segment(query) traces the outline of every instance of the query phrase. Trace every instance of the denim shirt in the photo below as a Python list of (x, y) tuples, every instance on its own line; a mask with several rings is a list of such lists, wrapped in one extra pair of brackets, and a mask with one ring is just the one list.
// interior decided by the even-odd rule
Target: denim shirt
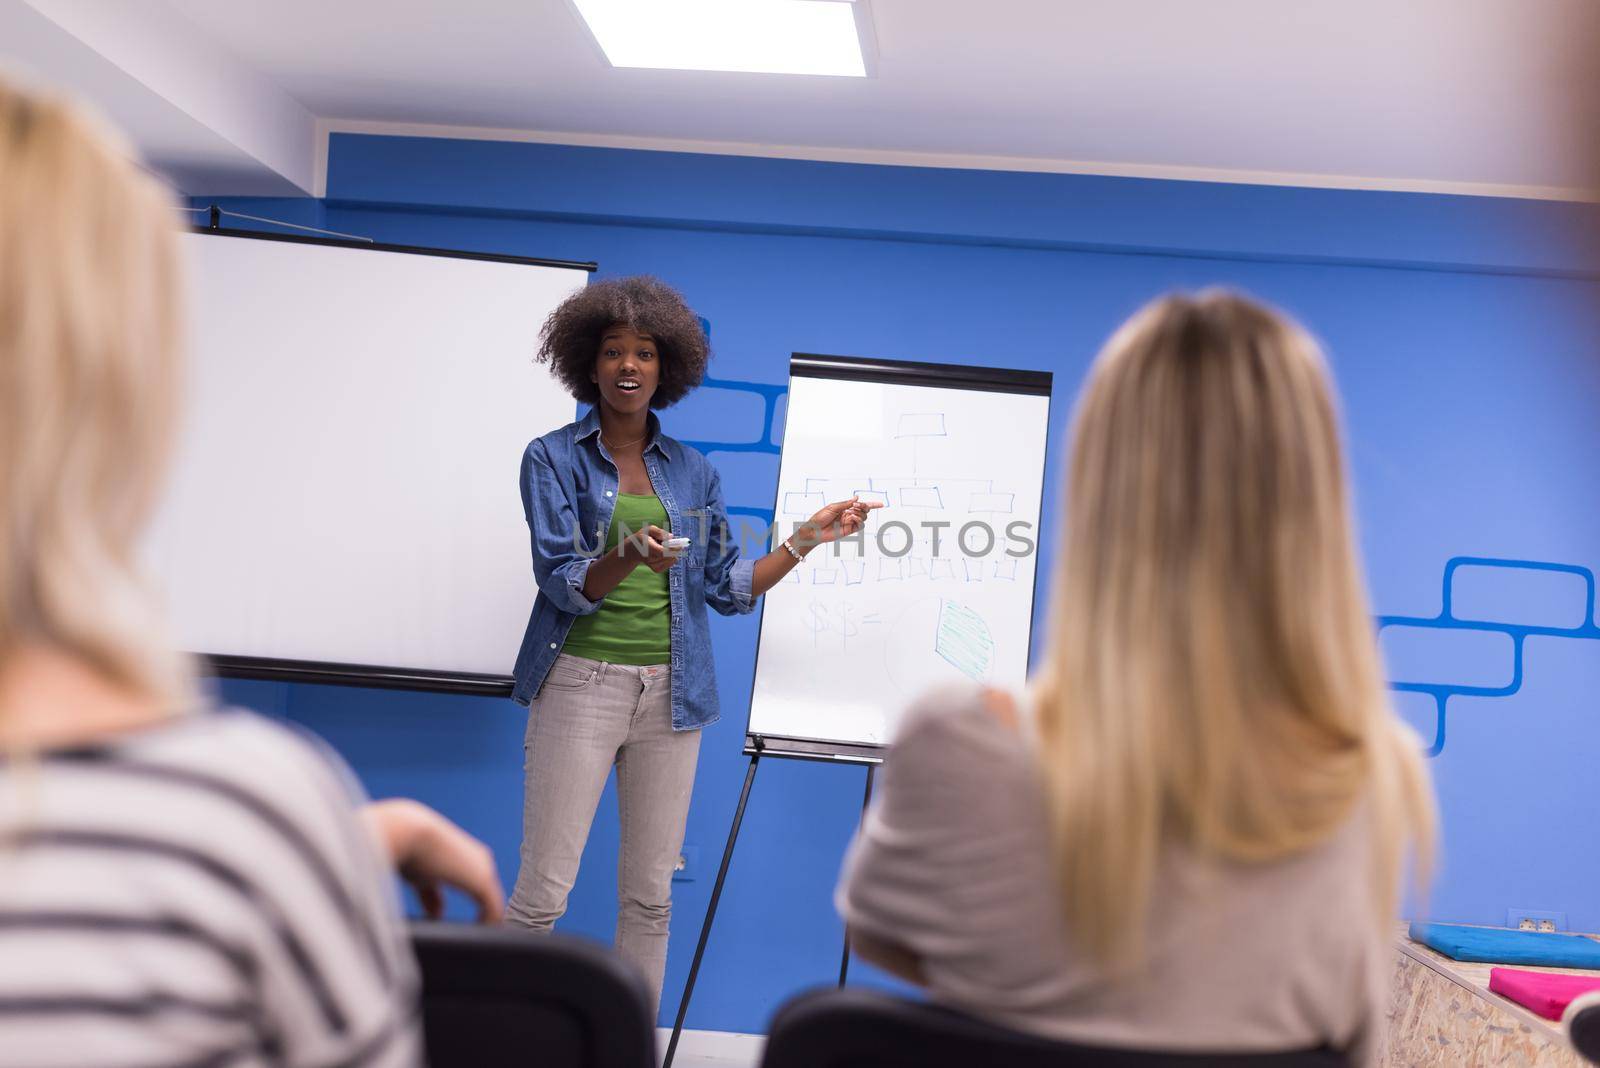
[[(587, 599), (582, 590), (590, 563), (602, 554), (616, 503), (620, 475), (600, 435), (599, 414), (593, 409), (580, 420), (530, 442), (521, 464), (521, 496), (531, 537), (533, 565), (538, 591), (515, 666), (513, 699), (527, 706), (538, 692), (576, 617), (597, 611), (603, 601)], [(730, 532), (718, 473), (703, 454), (661, 433), (658, 418), (650, 412), (643, 460), (655, 493), (668, 514), (672, 534), (692, 539), (680, 562), (669, 568), (672, 722), (676, 730), (697, 729), (715, 722), (720, 717), (706, 606), (724, 615), (752, 612), (753, 560), (742, 558)]]

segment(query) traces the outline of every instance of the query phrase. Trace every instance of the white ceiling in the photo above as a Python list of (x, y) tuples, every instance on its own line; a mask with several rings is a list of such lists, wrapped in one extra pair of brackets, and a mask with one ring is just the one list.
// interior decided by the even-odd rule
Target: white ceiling
[[(257, 160), (256, 183), (315, 190), (315, 164), (291, 151), (293, 138), (339, 129), (437, 133), (839, 159), (1565, 198), (1593, 195), (1595, 144), (1580, 133), (1600, 133), (1600, 9), (1595, 0), (878, 0), (868, 0), (875, 39), (872, 78), (856, 79), (611, 69), (565, 0), (0, 0), (0, 58), (23, 61), (83, 92), (81, 72), (63, 58), (30, 56), (18, 44), (17, 25), (47, 17), (111, 66), (150, 87), (183, 61), (171, 41), (187, 42), (205, 75), (154, 88), (172, 107), (172, 123), (118, 113), (158, 166), (204, 146), (172, 144), (178, 127), (198, 125), (233, 152), (226, 180), (237, 184), (239, 153)], [(130, 46), (129, 20), (161, 28), (162, 55)], [(279, 136), (251, 108), (252, 88), (272, 103)], [(231, 77), (232, 111), (208, 102), (214, 88)], [(190, 188), (205, 175), (190, 158), (176, 171)]]

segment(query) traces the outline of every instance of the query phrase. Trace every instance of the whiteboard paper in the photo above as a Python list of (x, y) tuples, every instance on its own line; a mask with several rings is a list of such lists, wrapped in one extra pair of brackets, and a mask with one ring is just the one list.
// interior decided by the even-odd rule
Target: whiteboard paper
[(588, 280), (581, 269), (188, 233), (190, 352), (184, 426), (170, 485), (145, 552), (183, 647), (195, 652), (507, 676), (512, 667), (536, 592), (518, 485), (521, 456), (529, 440), (573, 420), (576, 404), (533, 358), (540, 324), (557, 303)]
[(919, 694), (945, 684), (979, 682), (1020, 689), (1026, 680), (1049, 396), (1005, 391), (807, 377), (791, 377), (775, 519), (783, 536), (826, 503), (855, 496), (885, 502), (873, 513), (863, 542), (818, 547), (764, 598), (749, 730), (750, 734), (872, 745), (888, 744), (901, 711)]

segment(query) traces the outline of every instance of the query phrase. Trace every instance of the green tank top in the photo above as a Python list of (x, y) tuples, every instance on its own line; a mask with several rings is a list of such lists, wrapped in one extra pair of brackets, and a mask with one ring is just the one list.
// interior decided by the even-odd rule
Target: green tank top
[[(576, 618), (561, 649), (565, 653), (613, 663), (639, 666), (669, 663), (670, 659), (670, 621), (669, 576), (639, 564), (605, 597), (597, 611)], [(605, 551), (613, 551), (620, 542), (622, 526), (631, 534), (653, 523), (666, 530), (669, 520), (665, 509), (655, 495), (619, 494), (606, 541)]]

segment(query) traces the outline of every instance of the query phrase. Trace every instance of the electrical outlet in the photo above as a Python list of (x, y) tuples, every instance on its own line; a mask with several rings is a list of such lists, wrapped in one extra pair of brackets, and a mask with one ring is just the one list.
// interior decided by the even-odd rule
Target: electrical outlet
[(1506, 926), (1515, 929), (1550, 933), (1567, 930), (1566, 913), (1513, 908), (1508, 910)]
[(698, 846), (684, 845), (674, 866), (673, 881), (692, 881), (698, 876), (699, 862), (699, 855)]

